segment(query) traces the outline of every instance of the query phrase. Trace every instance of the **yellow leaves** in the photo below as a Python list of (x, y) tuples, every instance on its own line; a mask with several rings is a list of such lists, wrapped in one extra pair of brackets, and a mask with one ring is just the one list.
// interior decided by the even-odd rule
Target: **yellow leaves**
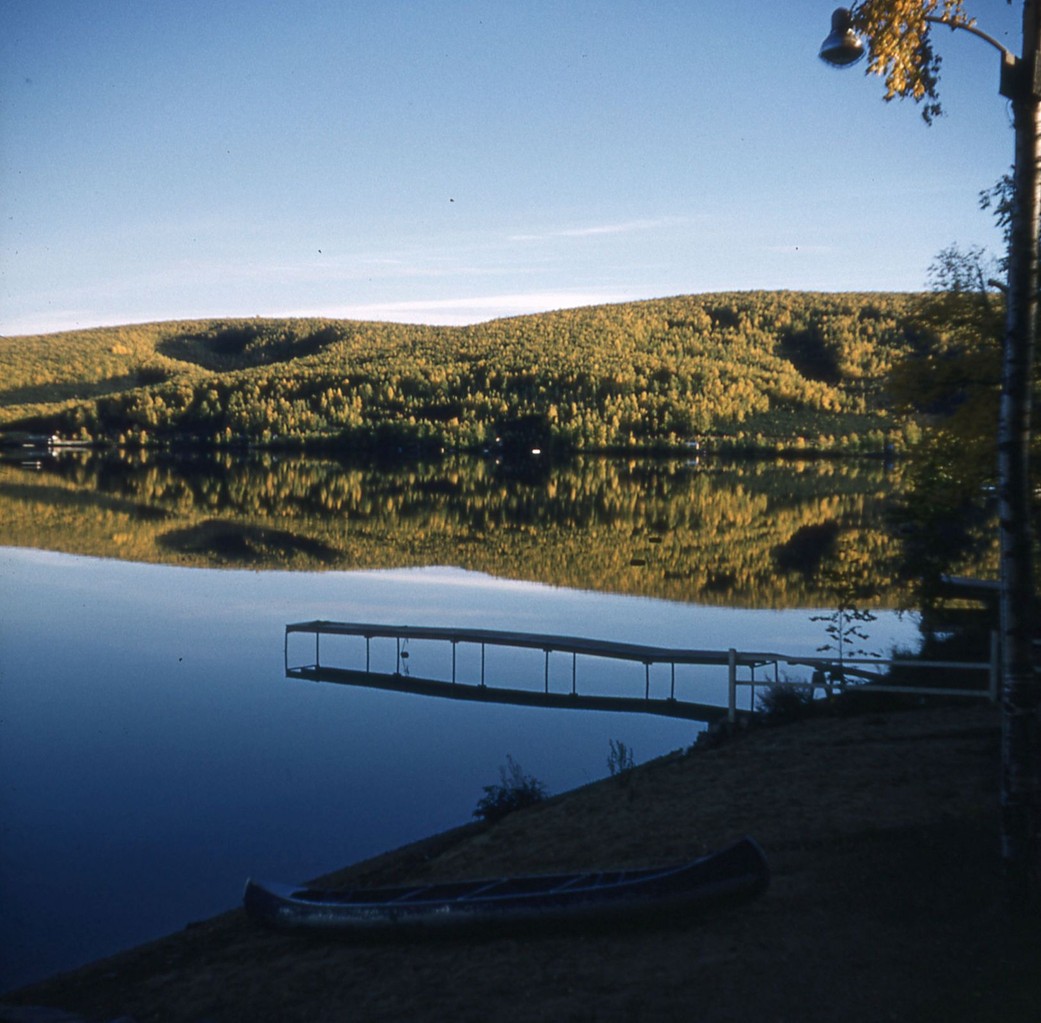
[(854, 28), (867, 40), (869, 56), (868, 72), (883, 77), (887, 88), (885, 99), (911, 98), (917, 102), (927, 101), (921, 114), (928, 124), (942, 112), (937, 90), (941, 58), (934, 52), (930, 31), (934, 26), (927, 18), (942, 19), (945, 24), (953, 27), (974, 25), (974, 21), (965, 14), (962, 0), (865, 0), (853, 12)]
[[(683, 448), (693, 437), (726, 436), (752, 416), (748, 437), (762, 430), (770, 440), (819, 433), (816, 412), (862, 407), (873, 416), (884, 399), (878, 382), (905, 345), (907, 297), (758, 292), (699, 295), (558, 312), (456, 329), (370, 323), (344, 326), (315, 321), (250, 321), (247, 352), (226, 355), (251, 364), (211, 371), (184, 359), (189, 347), (244, 338), (242, 323), (206, 321), (77, 333), (58, 338), (0, 340), (0, 377), (19, 402), (0, 408), (0, 422), (53, 410), (53, 403), (72, 393), (61, 412), (71, 433), (80, 425), (113, 440), (144, 425), (154, 437), (242, 437), (262, 446), (331, 437), (359, 445), (382, 430), (392, 437), (450, 447), (482, 445), (507, 420), (541, 417), (555, 443), (580, 449), (659, 446)], [(786, 348), (785, 338), (811, 336), (838, 368), (834, 383), (826, 383)], [(162, 365), (164, 376), (152, 381), (127, 373), (126, 361), (112, 355), (117, 344), (133, 349), (142, 366)], [(863, 427), (842, 422), (846, 434)]]

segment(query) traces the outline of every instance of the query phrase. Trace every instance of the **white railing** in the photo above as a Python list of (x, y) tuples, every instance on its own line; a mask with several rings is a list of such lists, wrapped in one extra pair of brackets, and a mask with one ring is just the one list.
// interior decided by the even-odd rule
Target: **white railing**
[[(784, 686), (813, 693), (824, 691), (828, 696), (854, 688), (866, 682), (881, 683), (872, 691), (889, 694), (917, 695), (924, 697), (946, 697), (983, 698), (995, 703), (999, 695), (999, 634), (994, 630), (990, 636), (989, 660), (985, 661), (932, 661), (903, 658), (863, 657), (842, 659), (822, 657), (740, 653), (732, 648), (728, 654), (728, 720), (734, 722), (738, 713), (738, 691), (742, 686), (750, 689), (749, 711), (754, 711), (756, 689)], [(922, 686), (891, 684), (884, 673), (885, 668), (900, 668), (915, 672), (927, 669), (956, 672), (977, 672), (986, 676), (986, 687)], [(781, 675), (782, 664), (791, 669), (810, 669), (810, 678), (794, 677), (787, 672)], [(757, 669), (764, 666), (773, 668), (773, 678), (766, 675), (756, 678)], [(754, 662), (747, 677), (739, 677), (739, 668), (750, 661)]]

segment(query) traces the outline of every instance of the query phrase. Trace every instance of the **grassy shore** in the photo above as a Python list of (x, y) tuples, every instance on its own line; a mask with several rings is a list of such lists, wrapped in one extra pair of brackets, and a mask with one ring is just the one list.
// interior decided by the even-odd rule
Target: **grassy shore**
[(748, 833), (760, 840), (770, 860), (774, 878), (766, 895), (753, 903), (671, 926), (380, 945), (319, 941), (259, 930), (237, 910), (151, 944), (3, 997), (0, 1020), (18, 1018), (15, 1006), (55, 1006), (89, 1020), (186, 1021), (496, 1020), (613, 1021), (952, 1021), (1035, 1023), (1041, 1016), (1041, 926), (1009, 909), (1001, 882), (998, 809), (999, 717), (992, 706), (961, 706), (824, 718), (758, 729), (713, 748), (667, 757), (512, 815), (493, 826), (471, 825), (354, 866), (322, 881), (369, 883), (662, 862), (689, 857)]

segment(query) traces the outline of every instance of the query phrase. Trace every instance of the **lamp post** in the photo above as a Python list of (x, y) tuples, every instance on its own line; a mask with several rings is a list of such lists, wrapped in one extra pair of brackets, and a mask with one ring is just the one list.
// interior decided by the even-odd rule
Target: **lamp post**
[[(1023, 0), (1023, 53), (1018, 57), (973, 24), (925, 14), (923, 21), (969, 32), (1001, 51), (1000, 93), (1011, 101), (1015, 134), (1013, 183), (1014, 197), (1008, 253), (1008, 271), (998, 443), (1002, 708), (1002, 850), (1011, 893), (1036, 905), (1041, 904), (1041, 682), (1033, 664), (1033, 636), (1037, 623), (1030, 513), (1031, 494), (1029, 460), (1033, 362), (1039, 315), (1039, 251), (1041, 135), (1041, 0)], [(870, 46), (857, 35), (855, 12), (841, 7), (832, 15), (832, 29), (820, 48), (820, 57), (833, 66), (847, 67), (859, 60)], [(873, 6), (875, 15), (896, 17), (886, 0), (867, 0), (860, 7)]]

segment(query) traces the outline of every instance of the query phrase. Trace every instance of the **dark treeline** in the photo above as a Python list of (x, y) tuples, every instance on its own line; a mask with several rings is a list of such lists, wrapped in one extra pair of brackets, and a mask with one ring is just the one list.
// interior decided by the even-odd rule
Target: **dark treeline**
[(607, 451), (679, 448), (695, 444), (719, 451), (883, 452), (915, 440), (915, 428), (891, 416), (885, 380), (893, 364), (920, 343), (915, 296), (892, 294), (830, 294), (750, 292), (702, 295), (578, 309), (452, 328), (321, 320), (269, 320), (174, 322), (0, 339), (0, 427), (128, 446), (195, 444), (262, 447), (323, 446), (339, 451), (472, 449)]

